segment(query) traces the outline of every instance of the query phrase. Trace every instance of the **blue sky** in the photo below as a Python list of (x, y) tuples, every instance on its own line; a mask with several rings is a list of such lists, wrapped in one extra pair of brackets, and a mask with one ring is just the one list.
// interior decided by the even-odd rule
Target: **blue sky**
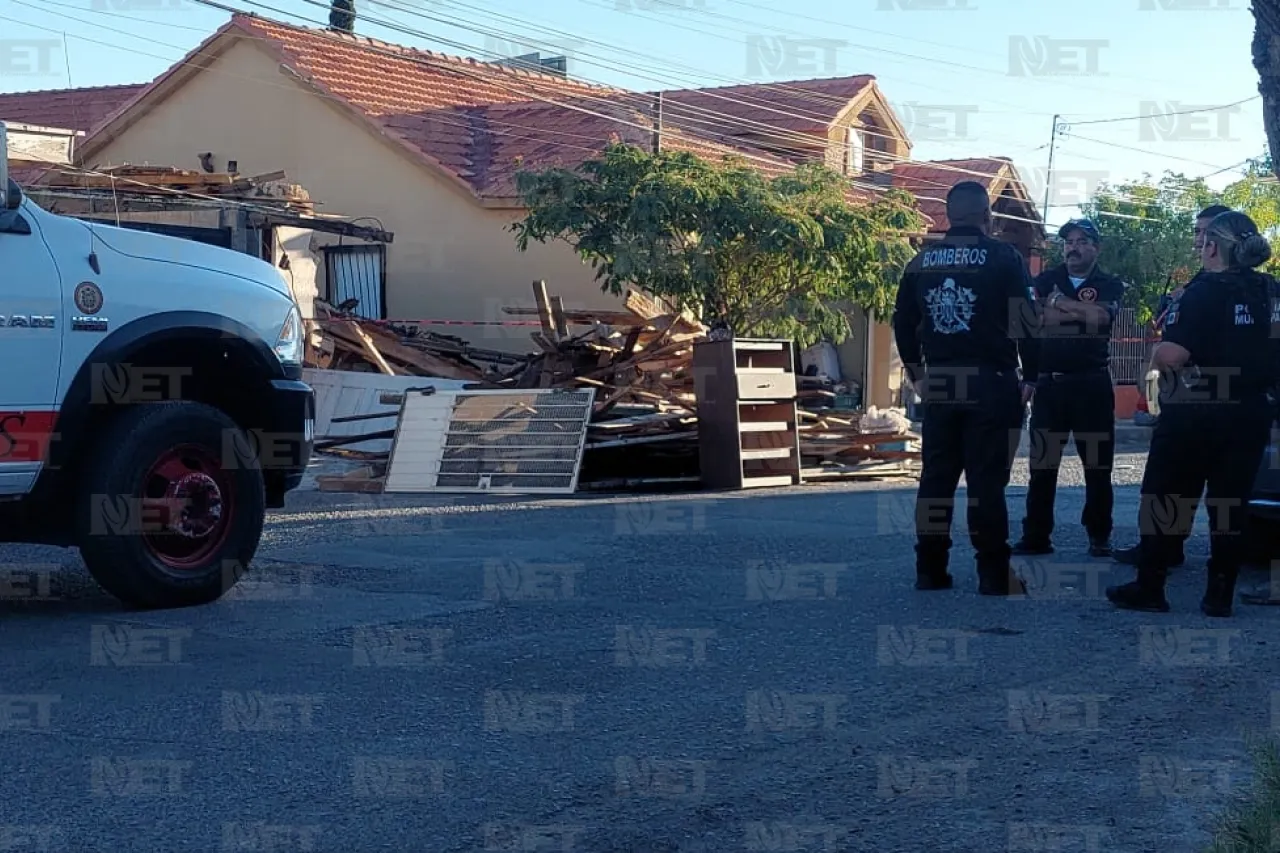
[[(1029, 0), (845, 0), (840, 4), (803, 0), (448, 0), (357, 0), (357, 33), (400, 43), (488, 59), (530, 50), (565, 54), (576, 77), (642, 90), (873, 73), (915, 140), (916, 160), (1004, 154), (1014, 159), (1040, 204), (1051, 192), (1050, 224), (1061, 222), (1100, 181), (1122, 181), (1170, 170), (1207, 177), (1217, 187), (1238, 176), (1240, 161), (1263, 152), (1265, 139), (1250, 52), (1253, 20), (1246, 0), (1083, 0), (1074, 4)], [(150, 81), (228, 19), (229, 13), (183, 0), (0, 0), (6, 30), (0, 42), (0, 92)], [(226, 0), (229, 7), (303, 25), (327, 24), (327, 0)], [(1053, 115), (1071, 123), (1058, 138), (1052, 182), (1045, 180)], [(1171, 114), (1245, 101), (1228, 109)], [(401, 31), (374, 22), (393, 22)]]

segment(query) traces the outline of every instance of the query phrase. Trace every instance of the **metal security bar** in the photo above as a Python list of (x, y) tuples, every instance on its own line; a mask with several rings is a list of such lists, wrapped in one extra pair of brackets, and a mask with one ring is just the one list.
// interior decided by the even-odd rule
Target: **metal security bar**
[(1112, 337), (1110, 345), (1111, 367), (1114, 382), (1119, 385), (1141, 385), (1144, 381), (1153, 348), (1159, 339), (1149, 325), (1137, 323), (1134, 308), (1122, 308), (1113, 325)]

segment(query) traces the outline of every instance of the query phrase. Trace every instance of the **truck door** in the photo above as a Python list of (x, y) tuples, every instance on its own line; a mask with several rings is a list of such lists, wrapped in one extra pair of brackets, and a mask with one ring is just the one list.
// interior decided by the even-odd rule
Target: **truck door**
[(0, 229), (0, 495), (26, 494), (34, 484), (56, 425), (58, 387), (66, 319), (62, 307), (62, 290), (59, 272), (41, 232), (37, 218), (23, 212), (21, 219), (28, 227)]

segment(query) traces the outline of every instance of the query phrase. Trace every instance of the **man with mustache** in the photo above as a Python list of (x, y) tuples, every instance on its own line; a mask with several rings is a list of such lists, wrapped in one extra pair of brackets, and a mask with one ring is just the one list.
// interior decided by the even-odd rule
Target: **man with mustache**
[(1091, 557), (1110, 557), (1114, 499), (1111, 479), (1115, 442), (1115, 399), (1110, 367), (1111, 328), (1124, 296), (1125, 283), (1097, 268), (1101, 237), (1093, 221), (1082, 219), (1069, 221), (1058, 231), (1065, 248), (1064, 263), (1039, 275), (1034, 285), (1043, 307), (1040, 370), (1032, 405), (1030, 479), (1022, 537), (1012, 548), (1015, 555), (1040, 555), (1053, 553), (1054, 503), (1061, 456), (1070, 435), (1084, 466), (1086, 499), (1081, 521), (1087, 532)]

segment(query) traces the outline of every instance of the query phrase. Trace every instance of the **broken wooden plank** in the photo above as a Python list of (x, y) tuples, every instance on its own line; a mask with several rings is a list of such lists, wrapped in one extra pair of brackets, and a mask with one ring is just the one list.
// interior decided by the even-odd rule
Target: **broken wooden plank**
[(569, 335), (567, 319), (565, 315), (563, 302), (561, 296), (552, 296), (550, 302), (552, 319), (557, 337), (561, 340), (567, 339)]
[(552, 311), (545, 280), (533, 281), (534, 296), (543, 335), (550, 340), (554, 341), (558, 339), (552, 317)]
[(387, 362), (370, 336), (354, 321), (349, 321), (347, 325), (355, 336), (359, 339), (367, 356), (385, 375), (398, 375)]
[[(379, 334), (369, 336), (375, 339), (378, 350), (385, 359), (392, 360), (403, 366), (415, 369), (425, 375), (431, 377), (476, 381), (483, 380), (483, 374), (479, 371), (451, 363), (421, 350), (401, 344), (394, 336)], [(326, 331), (336, 339), (345, 339), (349, 343), (360, 347), (363, 343), (360, 337), (352, 332), (346, 324), (356, 321), (331, 321), (323, 323)]]

